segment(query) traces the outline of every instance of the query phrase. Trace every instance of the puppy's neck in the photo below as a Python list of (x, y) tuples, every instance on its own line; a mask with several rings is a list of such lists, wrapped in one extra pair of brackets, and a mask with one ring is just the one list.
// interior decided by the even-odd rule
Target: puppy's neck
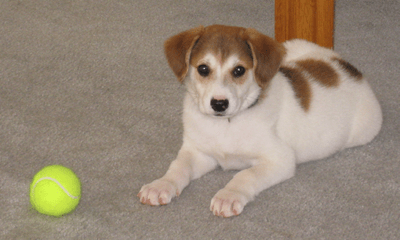
[[(253, 107), (259, 102), (260, 96), (247, 108), (248, 109), (249, 109)], [(234, 116), (227, 118), (229, 123), (231, 122), (231, 118)]]

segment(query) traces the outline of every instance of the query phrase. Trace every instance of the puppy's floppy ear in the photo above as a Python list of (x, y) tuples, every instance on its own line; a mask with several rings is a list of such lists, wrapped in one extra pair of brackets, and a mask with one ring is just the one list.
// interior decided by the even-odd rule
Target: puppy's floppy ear
[(275, 40), (267, 36), (260, 33), (254, 29), (249, 28), (244, 31), (242, 35), (243, 41), (244, 39), (251, 48), (253, 60), (255, 77), (257, 82), (261, 88), (265, 88), (273, 77), (277, 72), (279, 68), (283, 58), (286, 52), (284, 46)]
[(194, 28), (178, 34), (178, 35), (173, 36), (166, 40), (164, 44), (164, 49), (166, 57), (168, 61), (169, 65), (181, 83), (184, 79), (189, 69), (189, 63), (191, 51), (196, 42), (204, 32), (204, 26), (199, 26), (201, 27)]

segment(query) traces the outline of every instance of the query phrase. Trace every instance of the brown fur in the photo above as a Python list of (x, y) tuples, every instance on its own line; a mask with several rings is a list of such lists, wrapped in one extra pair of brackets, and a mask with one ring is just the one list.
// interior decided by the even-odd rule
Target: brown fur
[(206, 28), (203, 34), (192, 50), (190, 64), (196, 67), (196, 63), (208, 53), (212, 53), (213, 55), (218, 57), (221, 63), (225, 62), (228, 57), (235, 53), (245, 66), (244, 67), (248, 69), (253, 67), (253, 62), (250, 47), (243, 40), (241, 36), (245, 30), (244, 28), (224, 26), (215, 25)]
[(279, 71), (283, 73), (285, 77), (289, 79), (290, 83), (292, 86), (295, 93), (296, 98), (299, 99), (301, 107), (306, 111), (308, 111), (310, 107), (311, 99), (312, 95), (311, 88), (309, 83), (304, 77), (300, 69), (296, 68), (288, 67), (280, 67)]
[(253, 29), (249, 29), (219, 25), (213, 25), (205, 28), (201, 27), (195, 28), (181, 33), (172, 37), (165, 42), (165, 53), (169, 64), (179, 81), (183, 81), (189, 69), (189, 64), (195, 67), (202, 64), (200, 61), (204, 55), (211, 52), (217, 56), (222, 63), (229, 56), (233, 53), (238, 55), (242, 62), (240, 63), (247, 69), (254, 68), (255, 77), (259, 86), (265, 89), (270, 81), (277, 72), (282, 61), (285, 51), (284, 47), (279, 43), (269, 37), (264, 35)]
[(334, 58), (335, 62), (336, 60), (342, 68), (343, 69), (352, 77), (357, 81), (359, 81), (363, 79), (362, 73), (356, 68), (352, 65), (346, 61), (342, 59), (338, 58)]
[(188, 30), (168, 39), (164, 44), (165, 55), (166, 55), (169, 65), (178, 79), (178, 80), (182, 82), (187, 74), (190, 55), (191, 50), (197, 40), (202, 34), (204, 31), (204, 27), (200, 25), (200, 27)]
[(261, 88), (265, 89), (270, 81), (277, 72), (281, 64), (283, 58), (286, 52), (285, 48), (279, 43), (273, 39), (260, 33), (254, 29), (248, 28), (243, 35), (243, 40), (247, 42), (250, 46), (252, 51), (253, 57), (255, 77), (257, 81)]
[(318, 60), (312, 59), (305, 59), (307, 60), (302, 60), (297, 62), (297, 65), (302, 69), (309, 73), (314, 79), (323, 85), (327, 87), (335, 87), (339, 86), (339, 77), (335, 70), (328, 64), (326, 62)]

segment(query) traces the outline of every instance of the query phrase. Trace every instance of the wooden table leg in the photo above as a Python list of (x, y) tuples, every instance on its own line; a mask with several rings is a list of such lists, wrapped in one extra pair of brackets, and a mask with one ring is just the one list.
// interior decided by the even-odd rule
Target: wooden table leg
[(333, 48), (334, 18), (334, 0), (275, 0), (275, 38), (280, 42), (295, 38), (302, 38), (316, 43), (324, 47)]

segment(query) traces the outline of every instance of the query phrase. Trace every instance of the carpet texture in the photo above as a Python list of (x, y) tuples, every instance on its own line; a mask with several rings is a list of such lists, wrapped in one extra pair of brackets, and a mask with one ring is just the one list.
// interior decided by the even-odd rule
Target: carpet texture
[[(138, 1), (126, 0), (72, 0), (6, 1), (0, 4), (0, 239), (400, 239), (400, 110), (399, 106), (400, 46), (400, 2), (392, 0), (336, 0), (335, 50), (367, 76), (382, 106), (384, 117), (383, 127), (377, 138), (368, 145), (346, 150), (326, 159), (299, 165), (295, 177), (263, 192), (245, 208), (240, 216), (227, 219), (215, 217), (209, 210), (210, 201), (214, 194), (232, 178), (235, 172), (218, 169), (193, 182), (171, 204), (161, 207), (150, 207), (141, 204), (136, 196), (142, 185), (162, 176), (182, 144), (181, 112), (184, 89), (176, 80), (163, 55), (163, 42), (170, 36), (197, 25), (223, 24), (255, 28), (265, 34), (274, 36), (274, 2), (258, 0), (185, 1), (159, 0)], [(35, 173), (43, 167), (52, 164), (61, 164), (74, 170), (82, 181), (82, 200), (74, 212), (61, 218), (42, 215), (31, 209), (29, 201), (29, 184)]]

